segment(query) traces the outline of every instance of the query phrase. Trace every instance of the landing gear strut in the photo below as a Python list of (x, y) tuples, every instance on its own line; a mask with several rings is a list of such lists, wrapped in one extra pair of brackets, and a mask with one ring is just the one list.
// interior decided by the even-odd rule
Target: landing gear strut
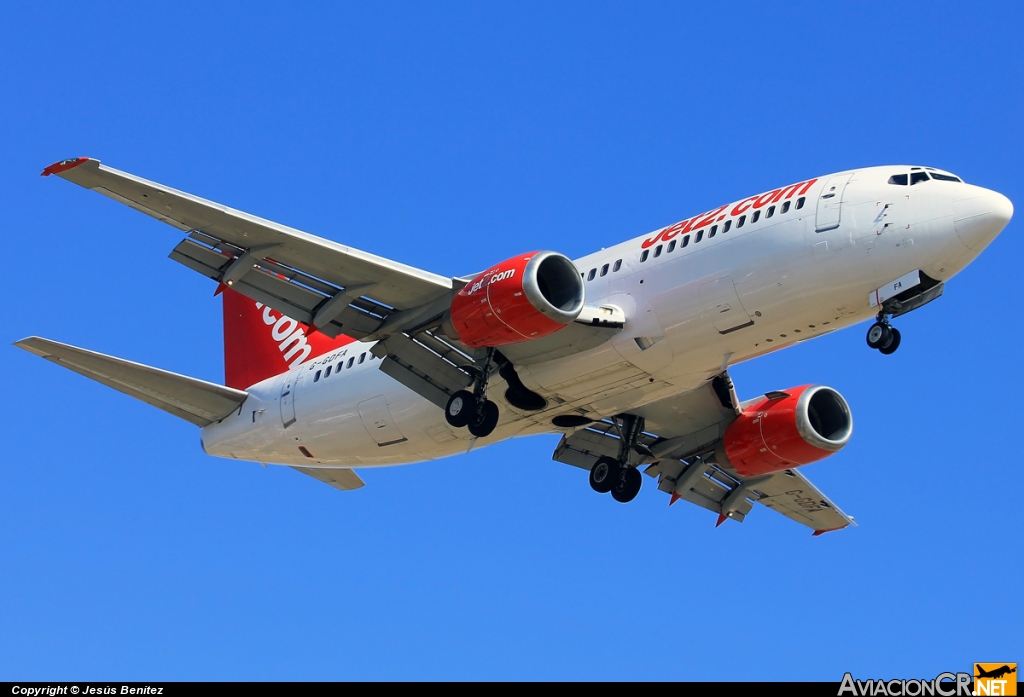
[(866, 337), (867, 343), (870, 348), (879, 350), (884, 355), (889, 355), (895, 352), (899, 346), (901, 341), (901, 336), (899, 331), (890, 325), (888, 316), (884, 311), (879, 313), (877, 320), (869, 329)]
[(590, 486), (598, 493), (611, 493), (614, 499), (622, 503), (628, 503), (636, 497), (642, 486), (642, 477), (640, 472), (630, 461), (631, 452), (637, 452), (643, 455), (649, 455), (651, 451), (637, 440), (644, 428), (644, 418), (628, 415), (623, 415), (613, 419), (620, 436), (619, 454), (618, 458), (604, 457), (599, 458), (592, 467), (589, 478)]
[(445, 416), (448, 423), (457, 428), (466, 427), (474, 437), (482, 438), (491, 434), (497, 425), (499, 418), (499, 409), (493, 401), (486, 399), (487, 382), (491, 374), (494, 361), (494, 349), (488, 349), (484, 364), (476, 376), (473, 391), (459, 390), (450, 397), (445, 409)]

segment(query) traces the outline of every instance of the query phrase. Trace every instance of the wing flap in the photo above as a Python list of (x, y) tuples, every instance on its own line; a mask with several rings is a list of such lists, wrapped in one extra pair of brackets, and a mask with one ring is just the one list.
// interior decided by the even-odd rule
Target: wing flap
[(19, 341), (14, 345), (201, 427), (219, 421), (239, 407), (248, 396), (246, 392), (61, 343), (38, 337), (30, 337)]

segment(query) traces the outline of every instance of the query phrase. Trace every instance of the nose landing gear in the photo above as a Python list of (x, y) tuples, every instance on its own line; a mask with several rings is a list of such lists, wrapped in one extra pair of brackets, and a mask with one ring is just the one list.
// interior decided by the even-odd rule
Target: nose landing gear
[(877, 320), (869, 329), (866, 337), (867, 343), (870, 348), (879, 350), (883, 355), (889, 355), (895, 352), (899, 346), (901, 341), (901, 337), (900, 332), (889, 324), (888, 316), (884, 313), (879, 313)]

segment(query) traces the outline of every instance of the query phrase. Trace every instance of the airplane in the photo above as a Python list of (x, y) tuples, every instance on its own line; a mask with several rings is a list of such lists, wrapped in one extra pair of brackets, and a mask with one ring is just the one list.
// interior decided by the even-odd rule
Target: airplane
[(990, 671), (985, 670), (976, 665), (977, 673), (974, 678), (990, 678), (997, 679), (1009, 674), (1016, 672), (1016, 667), (1011, 667), (1005, 664), (999, 667)]
[(43, 170), (167, 223), (184, 235), (169, 257), (216, 282), (224, 313), (225, 385), (211, 383), (35, 336), (15, 345), (200, 426), (202, 447), (208, 455), (288, 466), (343, 491), (364, 486), (355, 469), (423, 462), (518, 436), (561, 433), (552, 459), (588, 471), (590, 487), (624, 504), (636, 497), (647, 474), (674, 504), (680, 498), (718, 514), (716, 526), (729, 519), (742, 522), (757, 502), (821, 534), (855, 523), (797, 469), (836, 453), (848, 443), (854, 426), (850, 406), (836, 389), (812, 384), (777, 390), (741, 402), (729, 373), (730, 366), (871, 319), (866, 343), (883, 354), (894, 353), (902, 337), (891, 321), (942, 296), (945, 283), (969, 264), (1008, 225), (1014, 209), (1007, 197), (935, 168), (906, 165), (864, 167), (804, 180), (736, 201), (574, 260), (554, 251), (528, 251), (461, 278), (444, 277), (242, 212), (80, 157), (61, 161)]

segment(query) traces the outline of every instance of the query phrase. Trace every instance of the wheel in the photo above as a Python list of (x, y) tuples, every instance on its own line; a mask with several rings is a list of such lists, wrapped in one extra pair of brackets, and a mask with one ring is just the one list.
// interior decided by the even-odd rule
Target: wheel
[(885, 355), (890, 355), (896, 351), (900, 344), (901, 336), (898, 330), (894, 328), (890, 328), (891, 338), (890, 342), (878, 350)]
[(615, 460), (607, 457), (603, 457), (598, 459), (591, 469), (589, 479), (590, 485), (594, 491), (602, 494), (611, 491), (613, 485), (619, 480), (620, 470), (620, 464)]
[(453, 394), (446, 405), (445, 414), (447, 422), (452, 426), (458, 428), (468, 425), (470, 420), (475, 412), (475, 399), (471, 392), (460, 390)]
[(636, 497), (640, 490), (642, 485), (642, 476), (638, 469), (634, 467), (626, 467), (621, 473), (620, 477), (615, 483), (611, 489), (612, 498), (621, 503), (627, 503), (631, 501)]
[(877, 321), (869, 329), (867, 335), (867, 343), (870, 348), (875, 349), (880, 349), (891, 341), (892, 336), (890, 327)]
[(484, 404), (482, 409), (477, 413), (473, 414), (468, 424), (468, 428), (471, 434), (478, 438), (483, 438), (491, 434), (497, 425), (499, 418), (499, 410), (497, 406), (493, 401), (487, 400)]

